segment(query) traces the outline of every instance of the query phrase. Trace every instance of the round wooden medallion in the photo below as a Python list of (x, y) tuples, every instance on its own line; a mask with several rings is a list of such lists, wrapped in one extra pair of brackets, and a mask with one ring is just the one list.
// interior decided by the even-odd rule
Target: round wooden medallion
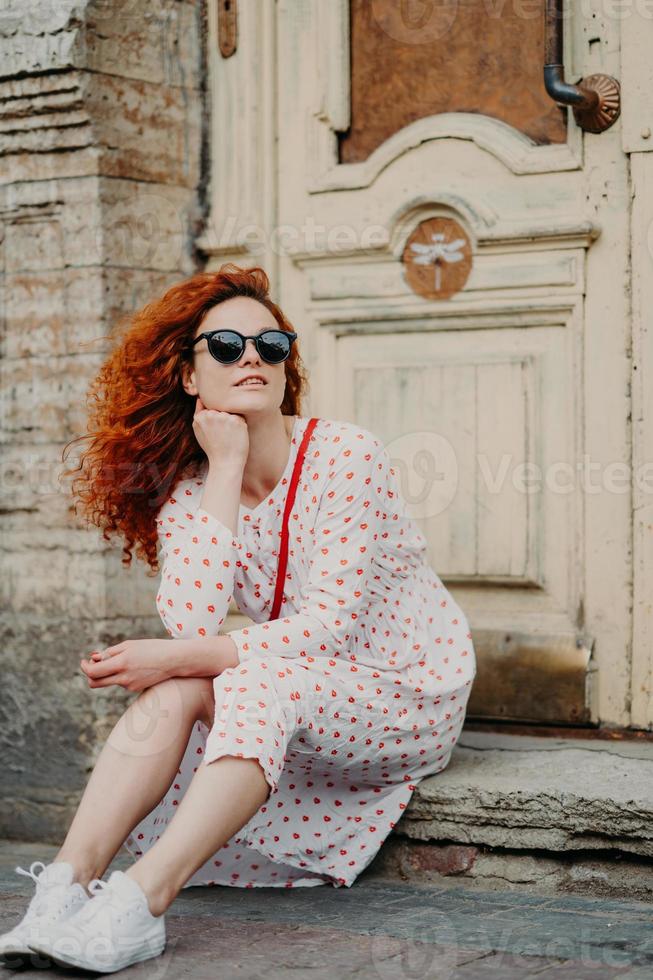
[(448, 298), (461, 289), (467, 281), (472, 265), (472, 248), (470, 239), (463, 228), (456, 220), (446, 217), (432, 217), (423, 221), (416, 227), (406, 243), (402, 256), (406, 279), (413, 291), (426, 298), (433, 299)]

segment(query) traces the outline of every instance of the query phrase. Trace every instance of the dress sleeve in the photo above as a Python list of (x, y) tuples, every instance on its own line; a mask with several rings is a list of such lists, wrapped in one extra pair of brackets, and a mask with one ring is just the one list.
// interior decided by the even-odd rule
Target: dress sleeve
[(227, 526), (198, 505), (191, 481), (182, 481), (164, 503), (157, 514), (157, 532), (162, 551), (161, 558), (162, 568), (159, 589), (156, 599), (157, 609), (168, 634), (176, 640), (218, 635), (219, 629), (226, 617), (233, 594), (236, 563), (242, 545)]
[(320, 502), (309, 560), (309, 577), (300, 589), (301, 603), (298, 613), (228, 632), (237, 646), (240, 663), (251, 657), (278, 655), (294, 657), (333, 655), (341, 651), (368, 601), (373, 578), (374, 560), (385, 515), (384, 505), (388, 493), (391, 470), (389, 457), (383, 445), (366, 430), (359, 430), (343, 447), (336, 458), (329, 460), (329, 470)]

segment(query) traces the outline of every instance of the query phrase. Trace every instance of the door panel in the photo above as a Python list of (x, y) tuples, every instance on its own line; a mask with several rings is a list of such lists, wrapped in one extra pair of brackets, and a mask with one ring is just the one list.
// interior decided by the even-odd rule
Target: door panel
[(565, 143), (567, 127), (564, 110), (548, 98), (542, 80), (541, 64), (544, 39), (544, 19), (538, 3), (527, 13), (523, 4), (489, 3), (485, 0), (443, 0), (436, 4), (390, 0), (351, 0), (350, 26), (351, 68), (351, 127), (339, 136), (339, 159), (342, 164), (361, 161), (399, 129), (418, 119), (451, 111), (481, 113), (506, 122), (541, 143)]
[(511, 589), (516, 603), (526, 615), (531, 604), (538, 619), (543, 616), (544, 596), (552, 611), (566, 615), (569, 629), (575, 625), (576, 609), (570, 599), (572, 543), (575, 539), (579, 488), (571, 480), (571, 491), (543, 493), (537, 487), (570, 457), (573, 440), (571, 377), (559, 376), (558, 366), (569, 361), (564, 355), (565, 329), (536, 327), (526, 330), (478, 331), (472, 349), (467, 331), (432, 331), (342, 336), (338, 338), (336, 356), (340, 413), (381, 434), (398, 472), (401, 489), (415, 519), (429, 542), (430, 557), (440, 576), (465, 586), (504, 586)]

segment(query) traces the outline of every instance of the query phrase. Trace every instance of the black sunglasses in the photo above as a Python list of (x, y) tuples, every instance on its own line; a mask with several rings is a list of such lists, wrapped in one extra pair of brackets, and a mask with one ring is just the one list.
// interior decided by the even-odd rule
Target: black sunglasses
[(246, 346), (247, 340), (252, 339), (261, 358), (268, 363), (279, 363), (287, 359), (290, 354), (293, 341), (297, 339), (297, 333), (275, 329), (266, 330), (257, 335), (246, 336), (234, 330), (217, 329), (201, 333), (188, 347), (191, 351), (198, 341), (205, 338), (209, 352), (213, 358), (222, 363), (231, 363), (239, 360)]

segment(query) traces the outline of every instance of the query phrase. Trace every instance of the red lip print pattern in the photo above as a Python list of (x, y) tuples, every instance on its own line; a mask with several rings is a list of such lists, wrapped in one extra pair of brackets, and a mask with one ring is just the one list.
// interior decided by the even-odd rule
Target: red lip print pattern
[(476, 670), (474, 650), (467, 619), (426, 559), (426, 540), (409, 516), (388, 454), (374, 434), (352, 423), (321, 419), (311, 435), (289, 522), (289, 553), (280, 618), (270, 621), (284, 503), (294, 458), (308, 419), (296, 419), (288, 466), (276, 488), (257, 510), (242, 514), (236, 535), (200, 506), (207, 467), (176, 486), (156, 517), (162, 552), (162, 571), (156, 605), (168, 635), (178, 638), (218, 635), (232, 600), (253, 625), (230, 631), (241, 662), (213, 679), (216, 709), (212, 727), (195, 724), (172, 788), (128, 837), (125, 847), (139, 857), (164, 831), (199, 766), (229, 754), (258, 759), (272, 791), (266, 803), (185, 885), (226, 884), (242, 887), (319, 885), (349, 886), (370, 862), (403, 813), (419, 780), (446, 767), (458, 739)]

